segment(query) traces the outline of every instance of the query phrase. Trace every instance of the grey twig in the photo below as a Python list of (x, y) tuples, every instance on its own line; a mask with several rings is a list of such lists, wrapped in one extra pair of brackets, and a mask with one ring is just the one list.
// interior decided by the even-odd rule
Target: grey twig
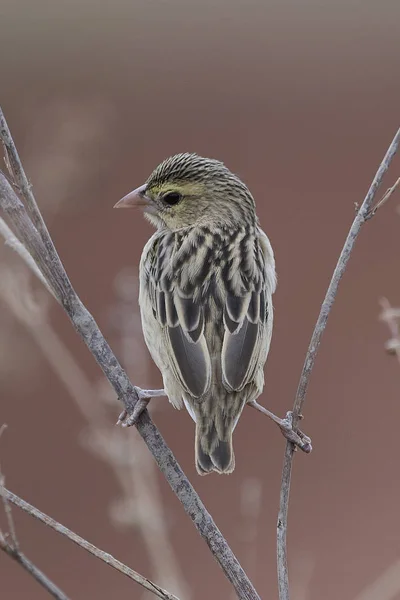
[(388, 201), (391, 196), (396, 190), (400, 184), (400, 176), (393, 185), (394, 186), (389, 187), (388, 189), (382, 197), (373, 208), (370, 209), (365, 219), (366, 220), (368, 220), (373, 217), (380, 208)]
[[(356, 215), (340, 255), (325, 297), (311, 338), (300, 379), (293, 407), (293, 426), (296, 426), (303, 407), (310, 378), (323, 333), (325, 329), (330, 311), (336, 297), (339, 284), (345, 270), (356, 240), (359, 234), (361, 227), (376, 211), (384, 203), (380, 201), (375, 209), (371, 212), (371, 208), (376, 192), (382, 181), (384, 175), (388, 169), (400, 143), (400, 128), (396, 134), (385, 155), (374, 178), (366, 196)], [(279, 600), (289, 600), (289, 588), (286, 543), (288, 510), (292, 465), (295, 446), (291, 442), (287, 442), (285, 451), (281, 484), (279, 513), (277, 523), (277, 561)], [(395, 183), (386, 199), (381, 199), (385, 202), (397, 184)]]
[[(0, 495), (7, 501), (12, 503), (54, 530), (66, 537), (85, 550), (128, 577), (138, 583), (146, 589), (164, 600), (179, 600), (176, 596), (168, 592), (154, 583), (119, 561), (109, 554), (100, 549), (67, 528), (39, 510), (5, 488), (4, 486), (0, 485)], [(10, 552), (7, 552), (19, 561), (18, 557), (20, 553), (15, 556)], [(64, 599), (67, 597), (63, 594), (55, 597)], [(0, 546), (2, 546), (0, 538)]]
[(26, 264), (31, 271), (35, 274), (54, 298), (54, 292), (50, 286), (30, 254), (24, 246), (20, 242), (2, 218), (0, 216), (0, 235), (4, 238), (5, 244), (14, 250)]
[[(8, 527), (8, 533), (11, 540), (11, 544), (9, 544), (15, 551), (19, 551), (19, 544), (17, 536), (14, 522), (12, 514), (11, 507), (8, 502), (6, 498), (2, 498), (4, 510)], [(5, 479), (0, 466), (0, 486), (5, 486)], [(6, 429), (7, 425), (3, 423), (0, 429), (0, 438)]]
[(5, 153), (5, 162), (11, 178), (16, 188), (26, 201), (28, 212), (39, 234), (51, 257), (55, 257), (59, 260), (57, 253), (42, 216), (39, 210), (34, 196), (32, 190), (32, 186), (27, 177), (24, 170), (16, 147), (1, 108), (0, 109), (0, 137), (4, 147)]
[[(5, 118), (0, 109), (0, 136), (7, 149), (8, 159), (12, 167), (12, 172), (20, 191), (26, 202), (33, 219), (33, 224), (24, 205), (18, 197), (4, 175), (0, 172), (0, 206), (6, 214), (20, 241), (29, 252), (60, 303), (65, 309), (75, 328), (93, 355), (129, 414), (133, 413), (138, 397), (137, 389), (132, 384), (101, 333), (94, 319), (80, 300), (72, 286), (51, 240), (33, 196), (31, 187), (27, 179), (13, 143)], [(245, 600), (260, 600), (257, 592), (199, 497), (190, 483), (145, 409), (135, 425), (168, 482), (215, 558), (234, 587), (239, 598)]]
[(39, 569), (19, 550), (14, 548), (6, 539), (4, 535), (0, 531), (0, 549), (11, 557), (36, 579), (36, 581), (46, 589), (52, 596), (58, 600), (69, 600), (67, 596)]
[[(55, 598), (59, 600), (68, 600), (68, 597), (40, 570), (21, 552), (19, 542), (17, 536), (11, 508), (9, 500), (6, 495), (1, 494), (5, 484), (5, 480), (0, 467), (0, 491), (6, 516), (8, 527), (8, 533), (3, 533), (0, 529), (0, 549), (11, 557), (27, 571)], [(0, 438), (6, 427), (7, 426), (3, 424), (0, 428)]]

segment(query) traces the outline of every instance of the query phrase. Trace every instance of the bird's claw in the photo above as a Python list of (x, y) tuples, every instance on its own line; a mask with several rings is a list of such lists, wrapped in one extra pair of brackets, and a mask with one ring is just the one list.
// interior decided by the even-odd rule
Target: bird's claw
[(125, 408), (119, 416), (116, 424), (125, 427), (130, 427), (137, 424), (142, 413), (146, 410), (149, 403), (152, 398), (166, 395), (163, 389), (155, 390), (145, 390), (135, 386), (135, 391), (137, 395), (137, 399), (135, 403), (132, 403), (132, 408)]
[(128, 414), (128, 410), (124, 409), (118, 418), (117, 425), (121, 425), (123, 427), (130, 427), (137, 424), (139, 419), (141, 415), (147, 407), (151, 399), (139, 398), (134, 407), (132, 412)]
[[(311, 439), (302, 432), (296, 427), (293, 426), (293, 413), (290, 411), (286, 413), (286, 417), (282, 419), (278, 417), (255, 400), (248, 403), (251, 407), (266, 415), (278, 425), (284, 437), (295, 445), (295, 449), (299, 448), (306, 453), (310, 453), (312, 449)], [(302, 419), (303, 415), (299, 415), (298, 418)]]
[(312, 449), (311, 439), (300, 430), (296, 427), (293, 427), (293, 413), (289, 411), (284, 419), (281, 419), (278, 425), (282, 433), (286, 439), (295, 445), (295, 449), (299, 448), (306, 453), (310, 453)]

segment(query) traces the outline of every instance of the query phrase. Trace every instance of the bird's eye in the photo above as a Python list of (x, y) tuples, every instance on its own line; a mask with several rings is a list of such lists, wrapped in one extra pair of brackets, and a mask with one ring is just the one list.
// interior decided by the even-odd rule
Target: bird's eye
[(176, 205), (181, 199), (182, 197), (180, 193), (176, 192), (169, 192), (163, 196), (163, 201), (170, 206)]

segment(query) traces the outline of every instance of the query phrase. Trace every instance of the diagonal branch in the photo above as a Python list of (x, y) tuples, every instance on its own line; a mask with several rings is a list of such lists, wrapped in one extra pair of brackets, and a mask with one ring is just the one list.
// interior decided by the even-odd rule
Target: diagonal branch
[[(37, 567), (21, 552), (10, 505), (8, 498), (3, 495), (2, 499), (8, 527), (8, 533), (3, 533), (0, 529), (0, 549), (7, 554), (33, 576), (33, 578), (57, 600), (69, 600), (67, 596)], [(0, 467), (0, 490), (4, 489), (5, 480)], [(0, 438), (6, 427), (7, 426), (3, 424), (0, 428)]]
[(10, 556), (37, 580), (39, 584), (47, 590), (52, 596), (58, 600), (69, 600), (67, 596), (37, 567), (19, 550), (16, 550), (6, 539), (4, 535), (0, 531), (0, 549)]
[(0, 216), (0, 235), (5, 239), (5, 244), (15, 251), (26, 264), (31, 271), (35, 274), (50, 293), (55, 297), (52, 289), (45, 278), (30, 254), (24, 246), (20, 242), (2, 218)]
[[(116, 559), (111, 555), (98, 548), (86, 540), (53, 519), (8, 490), (2, 485), (0, 485), (0, 495), (5, 500), (12, 503), (54, 530), (69, 539), (82, 548), (91, 554), (138, 583), (146, 589), (164, 600), (179, 600), (176, 596), (170, 593)], [(62, 594), (62, 599), (67, 598)], [(2, 546), (0, 538), (0, 547)], [(19, 559), (13, 556), (17, 560)]]
[[(374, 178), (366, 196), (356, 215), (340, 255), (320, 311), (308, 349), (295, 398), (293, 410), (293, 425), (296, 426), (303, 407), (310, 378), (323, 333), (325, 329), (329, 315), (337, 294), (339, 284), (362, 226), (376, 211), (384, 202), (379, 202), (376, 208), (370, 213), (375, 194), (398, 148), (400, 141), (400, 128), (396, 134), (385, 155)], [(280, 497), (280, 505), (277, 524), (277, 559), (279, 600), (289, 600), (289, 588), (286, 544), (287, 522), (292, 464), (295, 446), (289, 441), (286, 445), (282, 475)], [(397, 182), (390, 190), (390, 195), (397, 185)]]
[[(138, 394), (101, 333), (94, 319), (80, 300), (72, 286), (45, 227), (33, 196), (31, 188), (18, 157), (6, 122), (0, 109), (0, 136), (7, 149), (8, 159), (17, 183), (31, 213), (34, 217), (32, 222), (24, 205), (18, 197), (5, 176), (0, 171), (0, 207), (5, 212), (19, 239), (28, 251), (71, 320), (74, 327), (89, 349), (125, 407), (127, 413), (131, 415), (138, 400)], [(259, 600), (258, 594), (231, 549), (181, 468), (147, 412), (145, 410), (135, 425), (168, 482), (215, 558), (232, 584), (239, 598), (245, 600)]]
[(376, 212), (386, 203), (399, 186), (400, 184), (400, 176), (393, 185), (389, 188), (388, 189), (382, 197), (373, 208), (371, 208), (366, 216), (365, 220), (368, 220), (374, 216), (375, 216)]
[(55, 248), (37, 204), (32, 191), (32, 187), (25, 173), (16, 147), (1, 108), (0, 109), (0, 137), (5, 150), (5, 162), (9, 172), (19, 193), (25, 198), (27, 206), (28, 212), (41, 238), (47, 249), (49, 256), (59, 259)]

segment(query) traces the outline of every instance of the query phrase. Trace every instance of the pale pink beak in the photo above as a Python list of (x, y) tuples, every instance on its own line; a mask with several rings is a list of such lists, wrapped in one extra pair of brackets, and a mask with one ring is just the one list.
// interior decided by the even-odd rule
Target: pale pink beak
[(152, 205), (152, 201), (149, 197), (145, 195), (146, 187), (145, 184), (132, 191), (117, 202), (114, 206), (114, 208), (127, 208), (148, 207)]

